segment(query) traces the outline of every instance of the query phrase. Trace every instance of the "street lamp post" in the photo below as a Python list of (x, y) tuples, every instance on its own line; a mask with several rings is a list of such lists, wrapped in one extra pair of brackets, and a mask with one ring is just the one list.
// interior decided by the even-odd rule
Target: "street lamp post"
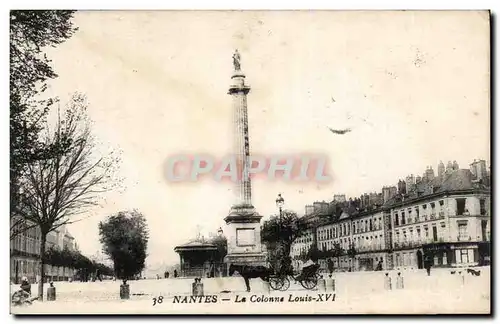
[(279, 209), (279, 230), (281, 230), (282, 222), (282, 208), (284, 204), (284, 200), (280, 193), (279, 195), (278, 193), (278, 198), (276, 200), (276, 204)]
[[(221, 261), (223, 265), (223, 260), (218, 260), (218, 268), (219, 276), (221, 279), (223, 275), (222, 271), (223, 272), (221, 268)], [(219, 237), (219, 238), (223, 237), (223, 232), (222, 227), (219, 227), (218, 231), (217, 232), (217, 233)], [(213, 271), (215, 272), (215, 270)], [(215, 277), (215, 273), (214, 274)]]

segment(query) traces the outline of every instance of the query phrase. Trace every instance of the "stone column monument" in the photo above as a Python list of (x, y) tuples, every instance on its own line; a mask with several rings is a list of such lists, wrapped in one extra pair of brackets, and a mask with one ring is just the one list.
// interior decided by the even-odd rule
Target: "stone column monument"
[[(265, 265), (266, 261), (266, 257), (262, 250), (260, 234), (260, 221), (262, 216), (257, 213), (252, 203), (251, 190), (251, 178), (239, 177), (234, 191), (236, 196), (236, 200), (231, 208), (228, 216), (224, 219), (227, 225), (227, 235), (228, 253), (225, 259), (228, 268), (230, 264), (247, 265)], [(234, 70), (231, 78), (232, 82), (228, 94), (232, 96), (232, 104), (234, 135), (233, 152), (237, 160), (240, 167), (248, 166), (248, 158), (250, 154), (248, 125), (247, 96), (250, 90), (249, 86), (245, 84), (245, 75), (241, 70), (241, 57), (237, 49), (233, 56), (233, 62)]]

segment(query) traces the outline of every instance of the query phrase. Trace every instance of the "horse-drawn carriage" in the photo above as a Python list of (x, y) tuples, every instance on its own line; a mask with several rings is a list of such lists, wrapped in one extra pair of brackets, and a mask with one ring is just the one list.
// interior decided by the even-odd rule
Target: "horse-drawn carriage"
[(284, 272), (272, 274), (269, 278), (269, 284), (272, 289), (277, 290), (286, 291), (290, 286), (290, 280), (289, 278), (293, 279), (295, 283), (299, 282), (304, 288), (309, 290), (314, 289), (317, 285), (319, 277), (319, 271), (320, 265), (316, 264), (303, 270), (303, 272), (297, 276), (293, 276), (290, 272)]
[(275, 272), (272, 268), (268, 268), (263, 266), (239, 265), (231, 264), (229, 268), (229, 276), (231, 276), (237, 271), (244, 279), (247, 291), (250, 292), (250, 284), (249, 279), (254, 278), (259, 278), (269, 283), (272, 289), (277, 290), (286, 291), (290, 286), (290, 277), (297, 283), (298, 282), (306, 289), (314, 289), (316, 286), (319, 278), (319, 274), (318, 272), (320, 267), (317, 263), (311, 266), (303, 269), (303, 271), (300, 275), (295, 276), (289, 271), (281, 271)]

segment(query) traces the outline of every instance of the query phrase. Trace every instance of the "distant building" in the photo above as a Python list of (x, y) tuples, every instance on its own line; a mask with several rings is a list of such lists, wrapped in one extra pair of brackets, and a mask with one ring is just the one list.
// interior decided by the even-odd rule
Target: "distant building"
[(346, 195), (344, 194), (336, 194), (335, 196), (334, 194), (333, 200), (336, 202), (344, 202), (348, 199), (346, 199)]
[(430, 181), (434, 180), (435, 176), (434, 171), (432, 168), (432, 166), (429, 166), (424, 173), (423, 179), (424, 177), (425, 181)]
[(445, 173), (448, 174), (452, 172), (453, 170), (453, 165), (451, 161), (447, 161), (449, 162), (447, 163)]
[(406, 182), (402, 180), (399, 180), (398, 183), (398, 193), (402, 195), (406, 194), (407, 191)]
[(405, 193), (408, 193), (414, 190), (415, 184), (415, 178), (413, 174), (410, 174), (412, 175), (406, 177), (405, 181), (406, 187)]
[(384, 205), (390, 198), (394, 197), (397, 193), (397, 187), (393, 186), (389, 187), (383, 187), (382, 189), (383, 201)]
[(438, 165), (438, 177), (442, 178), (444, 176), (445, 172), (445, 167), (443, 162), (441, 160)]
[(305, 215), (309, 215), (313, 213), (314, 211), (314, 206), (312, 205), (306, 205), (305, 208)]
[(486, 167), (486, 161), (484, 160), (477, 160), (479, 161), (474, 160), (474, 162), (470, 164), (470, 170), (472, 174), (474, 180), (482, 181), (486, 181), (488, 176), (487, 168)]

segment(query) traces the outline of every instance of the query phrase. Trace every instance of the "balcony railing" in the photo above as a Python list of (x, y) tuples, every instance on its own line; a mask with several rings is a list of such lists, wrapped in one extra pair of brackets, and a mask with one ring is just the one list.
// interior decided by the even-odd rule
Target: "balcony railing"
[(382, 244), (372, 244), (372, 245), (357, 247), (355, 247), (356, 250), (360, 252), (377, 251), (383, 250), (384, 249), (384, 245)]
[(445, 242), (443, 238), (439, 238), (438, 240), (435, 240), (431, 238), (427, 238), (425, 239), (420, 239), (413, 241), (398, 242), (394, 242), (393, 245), (395, 249), (402, 248), (413, 248), (422, 246), (423, 244), (438, 243), (443, 243)]

